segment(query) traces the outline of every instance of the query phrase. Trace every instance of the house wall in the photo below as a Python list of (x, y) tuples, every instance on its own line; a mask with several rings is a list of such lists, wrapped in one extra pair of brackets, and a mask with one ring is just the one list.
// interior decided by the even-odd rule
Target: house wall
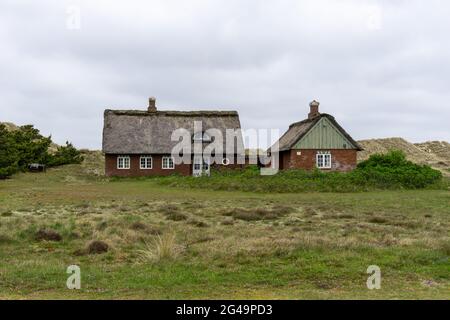
[(117, 169), (117, 155), (105, 154), (105, 172), (106, 176), (131, 177), (154, 176), (164, 176), (173, 174), (177, 173), (183, 175), (191, 175), (192, 171), (190, 164), (185, 164), (175, 165), (175, 169), (162, 169), (162, 159), (164, 155), (151, 155), (153, 163), (152, 169), (140, 169), (140, 155), (130, 155), (130, 169)]
[[(322, 149), (294, 149), (286, 151), (280, 152), (280, 169), (299, 169), (312, 170), (316, 168), (316, 156), (318, 151), (322, 151)], [(357, 150), (351, 149), (323, 149), (323, 151), (330, 151), (331, 155), (332, 167), (331, 169), (321, 169), (325, 171), (350, 171), (356, 168), (357, 162)]]
[[(141, 155), (130, 155), (130, 169), (117, 169), (117, 159), (118, 155), (106, 154), (105, 157), (105, 176), (131, 177), (154, 176), (165, 176), (177, 173), (178, 174), (187, 176), (192, 175), (192, 164), (175, 164), (175, 169), (162, 169), (162, 158), (166, 155), (151, 155), (153, 164), (152, 169), (140, 169), (140, 159)], [(233, 162), (226, 166), (219, 164), (211, 164), (211, 169), (239, 169), (244, 168), (247, 164), (237, 164), (237, 158), (235, 157)]]

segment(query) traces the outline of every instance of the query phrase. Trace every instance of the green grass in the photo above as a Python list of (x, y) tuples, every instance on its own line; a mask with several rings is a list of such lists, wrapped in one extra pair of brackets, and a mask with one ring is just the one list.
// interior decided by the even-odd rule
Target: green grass
[[(77, 164), (49, 170), (46, 174), (19, 174), (8, 180), (0, 181), (0, 299), (51, 299), (56, 298), (83, 299), (132, 298), (171, 299), (219, 298), (230, 299), (399, 299), (448, 299), (450, 295), (450, 205), (449, 190), (409, 190), (336, 193), (260, 193), (177, 187), (162, 185), (160, 179), (110, 180), (88, 174), (91, 170)], [(140, 254), (145, 250), (155, 250), (150, 246), (158, 235), (175, 234), (178, 254), (171, 259), (143, 260)], [(82, 290), (69, 291), (65, 285), (67, 278), (66, 267), (73, 264), (81, 266)], [(382, 289), (368, 291), (366, 270), (369, 265), (379, 265), (382, 273)], [(105, 241), (111, 248), (106, 254), (80, 254), (92, 240)], [(36, 241), (35, 234), (41, 228), (51, 229), (62, 235), (62, 242)]]
[[(362, 192), (382, 190), (397, 190), (434, 189), (449, 190), (450, 185), (447, 179), (442, 179), (442, 173), (427, 166), (421, 166), (407, 161), (402, 154), (391, 153), (387, 155), (375, 155), (367, 161), (359, 164), (356, 170), (349, 172), (333, 172), (309, 171), (293, 169), (280, 171), (276, 175), (264, 176), (260, 174), (260, 170), (254, 165), (242, 170), (230, 170), (212, 171), (211, 177), (183, 177), (174, 175), (169, 177), (152, 177), (159, 185), (183, 188), (193, 188), (210, 190), (237, 191), (268, 193), (293, 193), (316, 192), (337, 192), (341, 193), (352, 192)], [(400, 158), (400, 163), (396, 163), (389, 157)], [(388, 160), (387, 164), (377, 164)]]

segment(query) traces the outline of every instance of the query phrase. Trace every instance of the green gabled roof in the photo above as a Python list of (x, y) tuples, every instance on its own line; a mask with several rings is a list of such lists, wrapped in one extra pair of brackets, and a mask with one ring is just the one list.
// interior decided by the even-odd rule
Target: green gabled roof
[[(316, 117), (312, 119), (306, 119), (302, 121), (291, 124), (287, 132), (278, 140), (279, 146), (279, 151), (284, 151), (289, 150), (295, 147), (300, 141), (303, 138), (324, 118), (328, 120), (332, 125), (352, 146), (349, 146), (349, 149), (355, 149), (359, 151), (363, 150), (361, 146), (338, 124), (334, 117), (328, 114), (323, 113)], [(315, 149), (315, 147), (311, 147), (311, 149)], [(274, 147), (272, 146), (269, 151)], [(319, 149), (321, 147), (316, 147)]]

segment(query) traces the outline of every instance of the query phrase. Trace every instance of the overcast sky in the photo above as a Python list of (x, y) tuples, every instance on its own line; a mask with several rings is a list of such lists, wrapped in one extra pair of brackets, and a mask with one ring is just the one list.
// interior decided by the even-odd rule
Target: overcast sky
[(77, 147), (100, 149), (101, 143), (103, 109), (146, 109), (148, 96), (156, 96), (159, 109), (193, 110), (210, 109), (239, 111), (243, 128), (278, 128), (284, 132), (290, 123), (304, 119), (308, 112), (310, 100), (316, 99), (321, 102), (320, 110), (333, 115), (356, 140), (362, 139), (399, 136), (414, 142), (429, 140), (450, 140), (450, 1), (386, 0), (275, 1), (247, 0), (172, 1), (56, 0), (0, 0), (0, 121), (9, 121), (20, 125), (32, 123), (45, 134), (51, 134), (56, 142), (72, 141)]

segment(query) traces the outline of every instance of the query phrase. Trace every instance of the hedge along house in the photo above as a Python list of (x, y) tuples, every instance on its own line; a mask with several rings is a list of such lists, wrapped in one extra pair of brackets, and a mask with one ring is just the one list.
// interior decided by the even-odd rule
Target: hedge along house
[[(105, 110), (104, 115), (103, 144), (103, 151), (105, 155), (105, 175), (110, 176), (135, 177), (143, 176), (180, 174), (197, 176), (204, 175), (209, 175), (211, 166), (235, 168), (244, 166), (241, 159), (245, 160), (244, 149), (239, 116), (236, 111), (158, 111), (156, 107), (156, 99), (150, 97), (148, 111), (124, 110)], [(174, 157), (173, 152), (179, 142), (172, 139), (173, 132), (180, 129), (188, 132), (189, 143), (192, 147), (189, 152)], [(212, 153), (213, 157), (203, 155), (203, 151), (216, 138), (207, 134), (211, 130), (215, 130), (223, 134), (223, 153), (219, 154)], [(226, 141), (227, 130), (234, 130), (233, 141)], [(195, 154), (193, 145), (200, 142), (201, 151)], [(232, 152), (225, 153), (227, 143), (233, 146)], [(195, 133), (196, 127), (200, 122), (202, 131)], [(178, 161), (182, 155), (183, 162)]]
[(272, 167), (278, 162), (278, 167), (280, 170), (287, 169), (303, 169), (310, 170), (317, 168), (321, 170), (338, 171), (350, 171), (357, 167), (357, 152), (363, 150), (359, 144), (339, 125), (333, 116), (319, 112), (319, 102), (314, 100), (310, 104), (310, 112), (305, 120), (291, 124), (287, 132), (280, 138), (276, 144), (269, 149), (272, 159)]

